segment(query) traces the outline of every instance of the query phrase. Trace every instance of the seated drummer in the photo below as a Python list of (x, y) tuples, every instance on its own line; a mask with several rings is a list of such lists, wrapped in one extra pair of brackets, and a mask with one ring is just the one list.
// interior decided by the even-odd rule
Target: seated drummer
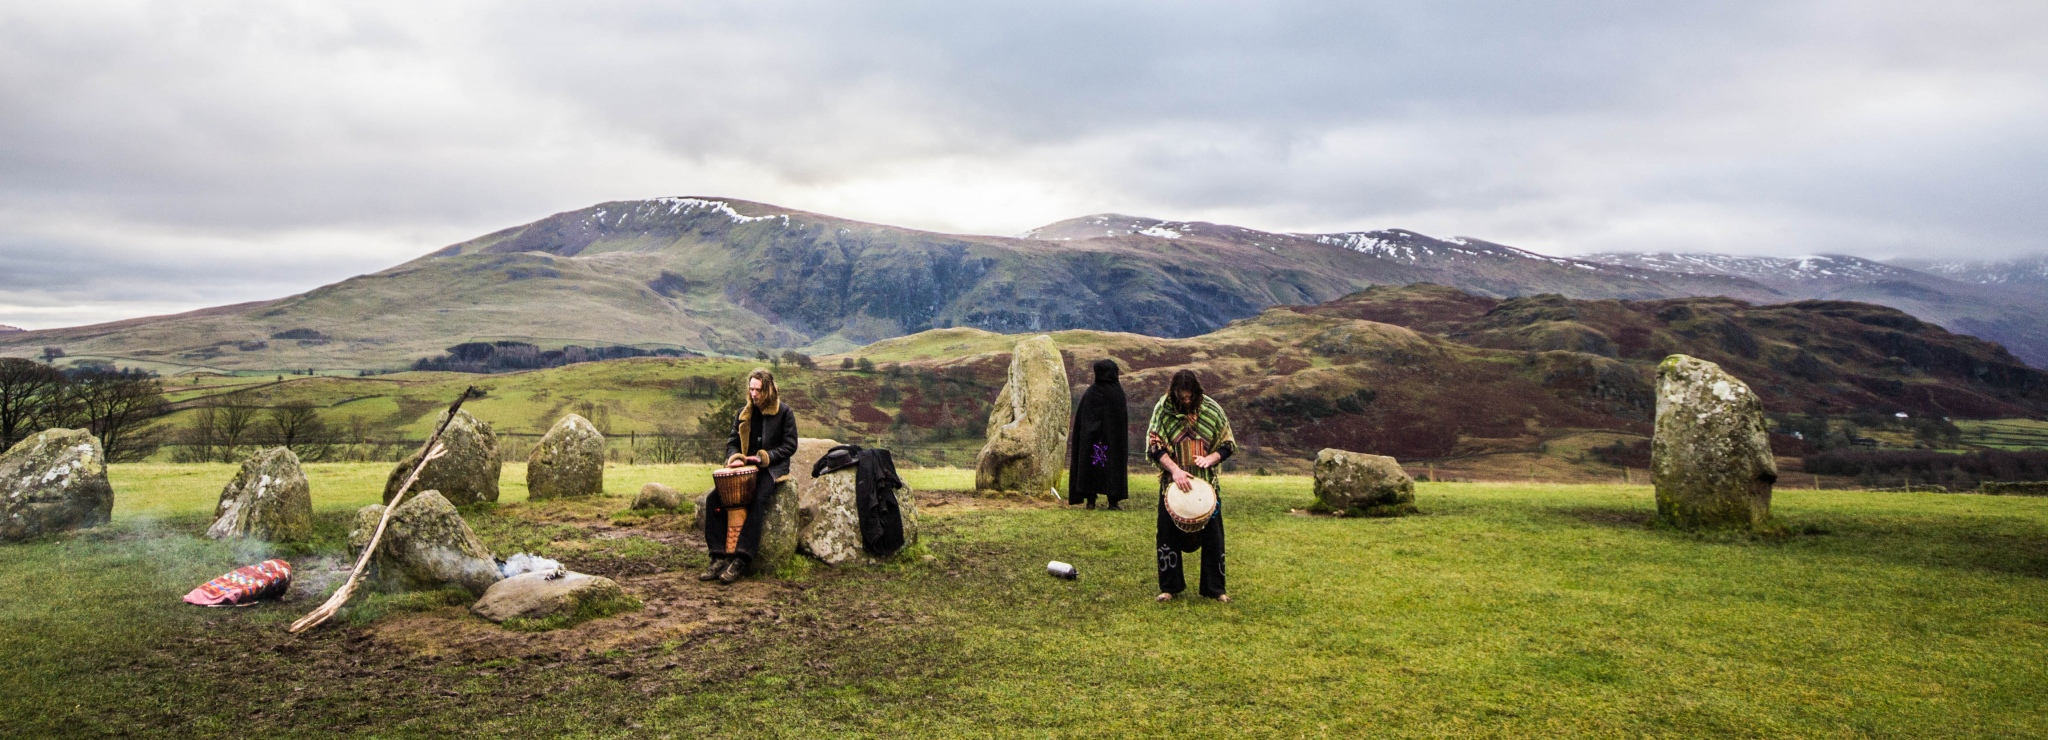
[[(1231, 601), (1225, 590), (1225, 541), (1218, 472), (1218, 465), (1237, 449), (1231, 427), (1219, 403), (1204, 394), (1196, 374), (1184, 368), (1172, 377), (1167, 394), (1155, 405), (1148, 427), (1147, 456), (1161, 468), (1160, 495), (1156, 527), (1159, 592), (1157, 601), (1168, 601), (1186, 589), (1181, 554), (1201, 550), (1200, 594), (1225, 602)], [(1191, 477), (1199, 477), (1217, 491), (1218, 498), (1215, 511), (1201, 532), (1183, 532), (1169, 517), (1166, 502), (1168, 485), (1189, 491)]]
[[(760, 469), (755, 479), (756, 492), (749, 505), (727, 509), (716, 494), (707, 497), (703, 531), (712, 563), (698, 578), (731, 584), (747, 574), (758, 547), (767, 513), (772, 507), (777, 483), (790, 477), (790, 459), (798, 449), (798, 432), (793, 410), (779, 401), (773, 374), (765, 367), (751, 371), (746, 385), (747, 402), (734, 421), (734, 430), (727, 443), (727, 467), (755, 466)], [(729, 515), (743, 518), (736, 538), (729, 537)]]

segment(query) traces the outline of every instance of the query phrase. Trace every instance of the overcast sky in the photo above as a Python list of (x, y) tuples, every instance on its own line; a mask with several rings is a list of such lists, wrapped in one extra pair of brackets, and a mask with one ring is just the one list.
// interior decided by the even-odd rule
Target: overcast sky
[(1556, 254), (1612, 250), (1997, 258), (2048, 251), (2048, 2), (1392, 2), (1236, 3), (718, 2), (121, 2), (0, 0), (0, 323), (38, 329), (277, 297), (392, 265), (457, 240), (607, 200), (679, 195), (729, 196), (870, 221), (948, 231), (1009, 235), (1062, 218), (1107, 211), (1298, 232), (1406, 228), (1440, 236), (1468, 235)]

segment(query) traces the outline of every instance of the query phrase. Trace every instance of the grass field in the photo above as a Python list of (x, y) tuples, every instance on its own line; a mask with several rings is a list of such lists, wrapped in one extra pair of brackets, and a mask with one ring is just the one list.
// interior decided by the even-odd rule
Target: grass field
[[(1306, 478), (1228, 476), (1224, 480), (1232, 604), (1196, 598), (1154, 604), (1151, 497), (1122, 513), (940, 496), (925, 499), (926, 555), (903, 564), (835, 571), (821, 567), (721, 590), (689, 578), (704, 558), (678, 518), (619, 514), (628, 494), (648, 479), (699, 488), (700, 466), (610, 467), (606, 498), (576, 503), (524, 504), (520, 470), (508, 465), (504, 501), (465, 512), (501, 556), (516, 548), (562, 557), (578, 569), (614, 575), (648, 603), (646, 610), (549, 633), (505, 633), (436, 596), (371, 598), (308, 637), (287, 637), (282, 626), (317, 603), (320, 593), (243, 610), (204, 610), (176, 603), (186, 589), (264, 552), (197, 538), (229, 466), (116, 465), (117, 521), (96, 531), (0, 547), (0, 735), (519, 736), (643, 737), (996, 736), (2044, 736), (2048, 724), (2048, 499), (1782, 490), (1775, 499), (1779, 531), (1767, 536), (1696, 536), (1648, 527), (1647, 487), (1421, 484), (1422, 517), (1352, 521), (1290, 514), (1310, 501)], [(347, 512), (374, 499), (387, 465), (312, 465), (320, 539), (293, 559), (308, 574), (334, 555)], [(968, 470), (907, 471), (922, 491), (965, 488)], [(1080, 581), (1054, 581), (1042, 569), (1053, 558), (1078, 564)]]

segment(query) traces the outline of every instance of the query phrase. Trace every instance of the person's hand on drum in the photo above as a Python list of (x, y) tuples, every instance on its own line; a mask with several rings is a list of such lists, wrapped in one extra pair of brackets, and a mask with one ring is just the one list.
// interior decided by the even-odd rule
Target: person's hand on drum
[(1191, 490), (1190, 476), (1185, 470), (1176, 466), (1172, 472), (1172, 479), (1175, 486), (1181, 491), (1186, 492)]
[(726, 467), (731, 468), (741, 467), (748, 464), (753, 464), (757, 461), (755, 457), (737, 457), (727, 462)]
[(1212, 453), (1198, 457), (1192, 462), (1196, 467), (1206, 469), (1212, 467), (1220, 462), (1221, 456), (1219, 453)]

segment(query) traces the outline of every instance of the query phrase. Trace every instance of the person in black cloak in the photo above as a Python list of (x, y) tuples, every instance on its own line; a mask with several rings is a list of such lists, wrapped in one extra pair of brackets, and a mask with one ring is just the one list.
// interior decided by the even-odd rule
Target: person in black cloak
[(1094, 381), (1084, 392), (1073, 415), (1073, 427), (1070, 435), (1069, 484), (1069, 505), (1079, 504), (1085, 501), (1088, 509), (1096, 508), (1097, 496), (1107, 497), (1107, 509), (1121, 510), (1120, 502), (1128, 497), (1128, 460), (1127, 453), (1128, 413), (1125, 394), (1119, 382), (1119, 367), (1113, 359), (1102, 359), (1093, 363)]

